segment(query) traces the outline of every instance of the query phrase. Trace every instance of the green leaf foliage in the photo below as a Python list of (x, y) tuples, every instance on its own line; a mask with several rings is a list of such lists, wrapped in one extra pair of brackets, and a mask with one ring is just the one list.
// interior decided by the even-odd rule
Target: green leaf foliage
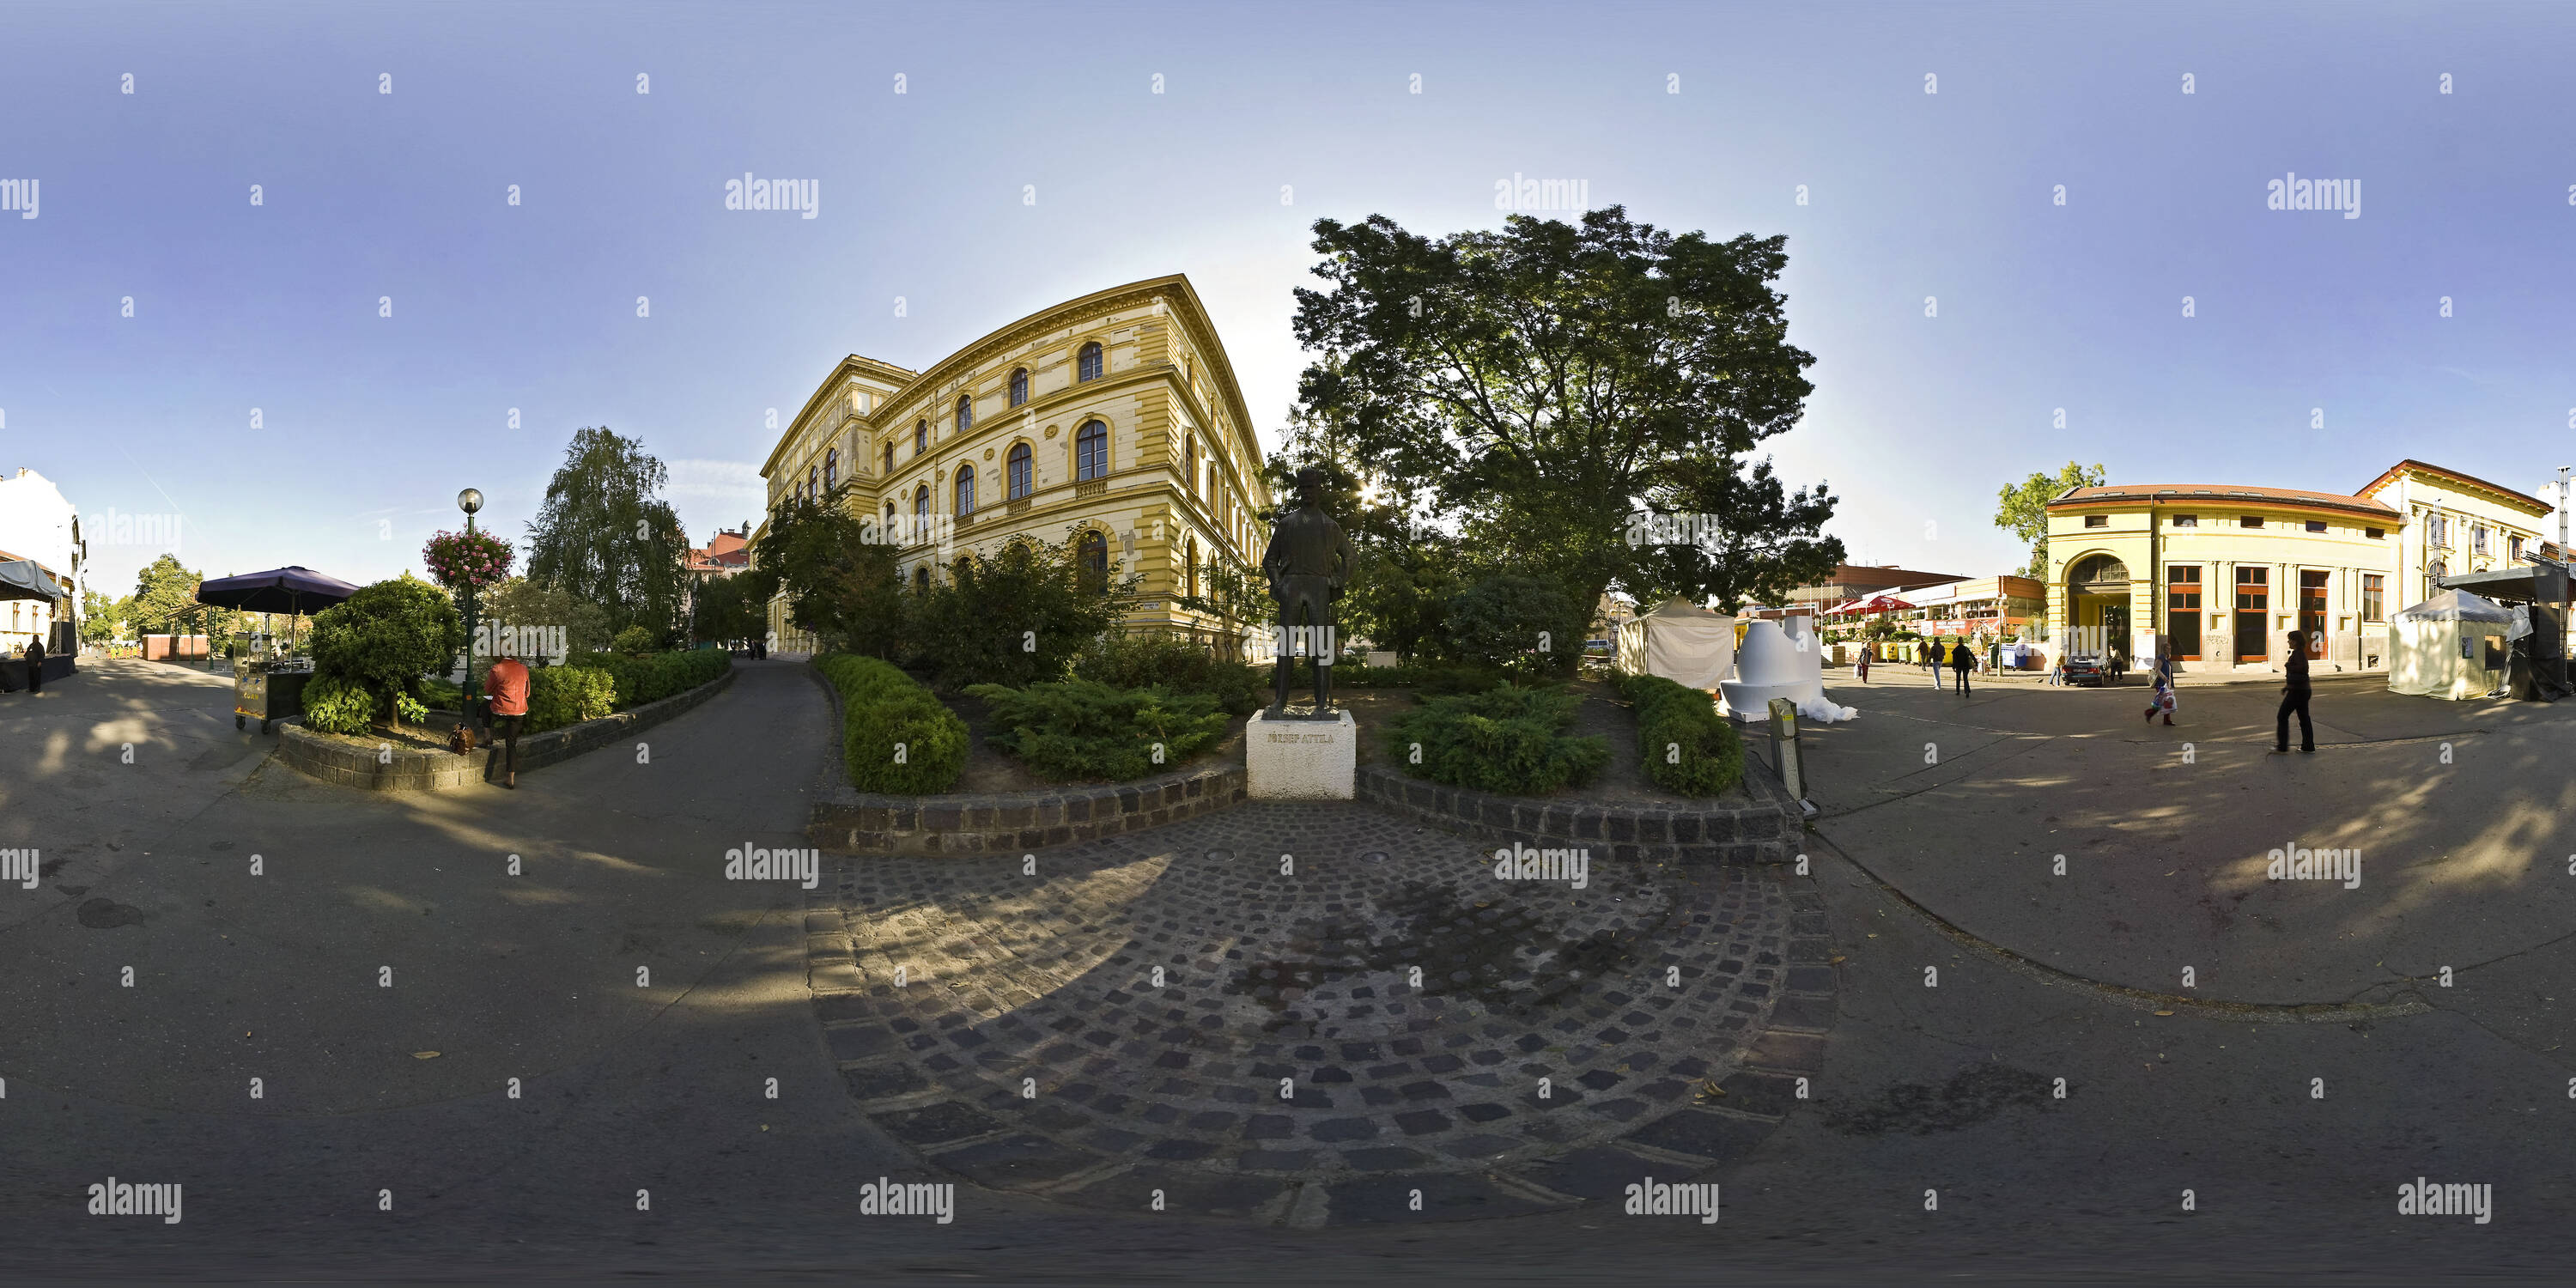
[[(1447, 784), (1506, 795), (1543, 795), (1588, 781), (1609, 763), (1610, 751), (1605, 737), (1567, 735), (1583, 699), (1580, 693), (1562, 688), (1525, 688), (1506, 684), (1482, 693), (1434, 698), (1391, 722), (1385, 735), (1392, 758), (1414, 775)], [(1412, 747), (1418, 742), (1423, 750), (1420, 764), (1412, 763)]]
[[(1215, 695), (1207, 693), (1178, 694), (1162, 686), (1120, 689), (1092, 680), (1078, 679), (1013, 689), (1002, 685), (972, 685), (966, 692), (987, 702), (994, 718), (988, 744), (1012, 754), (1038, 773), (1065, 782), (1088, 780), (1127, 781), (1169, 771), (1223, 737), (1229, 722)], [(1157, 744), (1163, 749), (1159, 764), (1154, 756)]]
[(623, 709), (671, 697), (713, 680), (730, 668), (732, 658), (724, 650), (706, 649), (666, 652), (639, 657), (617, 652), (576, 654), (566, 660), (570, 666), (600, 671), (612, 678), (615, 709)]
[(1132, 612), (1137, 601), (1135, 576), (1118, 579), (1113, 561), (1110, 585), (1101, 586), (1085, 578), (1070, 547), (1018, 540), (990, 558), (969, 554), (957, 556), (926, 593), (914, 595), (908, 623), (909, 654), (943, 689), (985, 683), (1016, 686), (1065, 678), (1075, 656)]
[(1579, 660), (1590, 616), (1590, 605), (1578, 605), (1555, 580), (1504, 573), (1482, 577), (1457, 596), (1448, 610), (1446, 628), (1458, 657), (1471, 663), (1503, 671), (1523, 682), (1571, 676)]
[(1101, 635), (1072, 660), (1074, 677), (1094, 681), (1116, 689), (1136, 689), (1159, 685), (1176, 693), (1209, 695), (1229, 716), (1248, 716), (1265, 701), (1269, 670), (1223, 659), (1201, 643), (1182, 636), (1143, 632)]
[(1619, 676), (1616, 688), (1634, 707), (1638, 726), (1641, 763), (1648, 777), (1661, 787), (1688, 796), (1718, 796), (1738, 785), (1745, 769), (1745, 753), (1738, 729), (1717, 713), (1708, 694), (1662, 677), (1642, 674)]
[(587, 667), (554, 666), (532, 669), (525, 732), (543, 732), (611, 715), (616, 709), (614, 678), (604, 671)]
[(326, 677), (362, 686), (376, 699), (379, 712), (390, 716), (396, 695), (409, 695), (422, 676), (446, 670), (466, 642), (462, 619), (447, 593), (408, 574), (361, 588), (347, 600), (314, 616), (310, 642), (317, 681)]
[(906, 795), (933, 794), (948, 791), (963, 772), (969, 748), (969, 732), (963, 720), (898, 668), (882, 659), (846, 654), (827, 654), (814, 664), (842, 698), (844, 764), (850, 783), (862, 791)]
[(379, 703), (363, 684), (340, 677), (317, 675), (302, 689), (301, 698), (305, 727), (316, 732), (352, 735), (366, 733), (374, 718)]

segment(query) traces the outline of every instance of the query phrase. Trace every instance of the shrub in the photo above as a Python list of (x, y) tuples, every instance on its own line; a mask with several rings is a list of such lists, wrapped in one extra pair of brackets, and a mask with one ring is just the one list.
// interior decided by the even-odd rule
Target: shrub
[(947, 791), (964, 771), (970, 736), (963, 721), (899, 669), (881, 659), (847, 654), (828, 654), (814, 664), (842, 697), (844, 765), (850, 783), (864, 791), (898, 794), (927, 794)]
[[(1073, 660), (1073, 676), (1123, 690), (1160, 685), (1177, 693), (1210, 695), (1229, 716), (1248, 716), (1263, 704), (1269, 679), (1268, 670), (1222, 659), (1200, 643), (1189, 638), (1156, 633), (1102, 635)], [(1337, 667), (1336, 684), (1344, 673), (1363, 668)]]
[(375, 701), (375, 714), (391, 714), (394, 696), (407, 693), (424, 674), (445, 670), (465, 644), (462, 620), (446, 593), (407, 575), (363, 587), (344, 602), (316, 614), (311, 639), (317, 682), (327, 677), (363, 687)]
[(640, 624), (629, 626), (617, 632), (612, 640), (611, 649), (615, 652), (632, 656), (638, 656), (650, 653), (654, 650), (657, 640), (654, 632)]
[(688, 650), (635, 657), (613, 652), (574, 655), (566, 660), (570, 666), (603, 672), (611, 678), (615, 692), (615, 708), (623, 709), (673, 696), (715, 679), (731, 666), (731, 655), (721, 650)]
[[(1506, 681), (1503, 671), (1477, 665), (1419, 660), (1394, 667), (1371, 667), (1344, 662), (1336, 666), (1333, 681), (1335, 688), (1416, 688), (1431, 696), (1461, 695), (1485, 692)], [(1301, 667), (1299, 678), (1303, 681), (1305, 673)]]
[[(1511, 795), (1539, 795), (1588, 781), (1608, 763), (1610, 753), (1605, 737), (1565, 735), (1583, 699), (1580, 693), (1560, 688), (1526, 688), (1504, 685), (1478, 694), (1433, 698), (1390, 723), (1386, 737), (1392, 756), (1414, 775), (1446, 784)], [(1421, 762), (1413, 763), (1413, 744), (1421, 745)]]
[[(1578, 604), (1559, 583), (1548, 579), (1500, 573), (1477, 580), (1452, 601), (1444, 624), (1451, 644), (1460, 660), (1506, 671), (1521, 679), (1571, 675), (1582, 652), (1592, 605)], [(1543, 634), (1551, 651), (1536, 652)]]
[(561, 666), (532, 669), (525, 732), (543, 732), (611, 715), (616, 708), (613, 679), (607, 672), (591, 668)]
[(1069, 546), (1014, 540), (991, 558), (970, 554), (957, 556), (925, 595), (915, 596), (907, 618), (910, 652), (944, 689), (986, 682), (1015, 686), (1064, 679), (1074, 656), (1131, 613), (1139, 599), (1134, 576), (1116, 579), (1106, 588), (1090, 583)]
[(319, 732), (339, 734), (361, 734), (369, 728), (377, 709), (377, 700), (361, 683), (332, 676), (317, 675), (302, 689), (301, 700), (306, 728)]
[(1093, 680), (1077, 679), (1016, 689), (992, 684), (970, 686), (966, 692), (988, 702), (995, 723), (987, 743), (1012, 754), (1037, 771), (1062, 781), (1097, 779), (1124, 781), (1144, 777), (1188, 760), (1224, 734), (1229, 721), (1214, 694), (1177, 694), (1161, 686), (1120, 689)]
[(1648, 777), (1661, 787), (1689, 796), (1716, 796), (1736, 787), (1744, 773), (1745, 755), (1738, 729), (1717, 714), (1708, 695), (1662, 677), (1640, 674), (1621, 677), (1617, 684), (1622, 695), (1634, 705), (1639, 731), (1640, 760)]

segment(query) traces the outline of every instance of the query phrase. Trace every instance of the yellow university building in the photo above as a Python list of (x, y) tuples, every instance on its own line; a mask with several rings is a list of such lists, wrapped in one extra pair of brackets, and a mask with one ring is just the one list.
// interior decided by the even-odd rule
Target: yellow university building
[(2307, 632), (2309, 658), (2319, 670), (2383, 670), (2389, 662), (2388, 615), (2437, 594), (2444, 576), (2516, 566), (2539, 547), (2551, 504), (2468, 475), (2409, 458), (2351, 494), (2230, 485), (2115, 485), (2072, 489), (2049, 504), (2047, 607), (2052, 655), (2109, 648), (2145, 667), (2164, 649), (2187, 671), (2280, 670), (2290, 630)]
[[(1185, 276), (1173, 275), (1096, 292), (1014, 321), (919, 372), (854, 354), (837, 364), (783, 433), (762, 469), (770, 508), (798, 495), (822, 496), (848, 483), (847, 501), (900, 534), (903, 575), (918, 588), (945, 574), (949, 561), (971, 552), (990, 556), (1014, 538), (1067, 543), (1089, 566), (1142, 574), (1144, 601), (1129, 627), (1213, 630), (1219, 623), (1176, 607), (1171, 597), (1200, 590), (1198, 570), (1215, 561), (1239, 568), (1259, 561), (1255, 513), (1269, 503), (1252, 422), (1217, 334)], [(768, 626), (781, 651), (811, 651), (816, 641), (790, 625), (784, 597), (768, 607)]]

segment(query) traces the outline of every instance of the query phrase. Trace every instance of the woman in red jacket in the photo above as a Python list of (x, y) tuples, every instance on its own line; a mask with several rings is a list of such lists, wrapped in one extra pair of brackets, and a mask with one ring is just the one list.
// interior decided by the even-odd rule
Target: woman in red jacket
[[(527, 667), (514, 656), (505, 654), (492, 667), (487, 676), (489, 712), (495, 724), (506, 723), (505, 787), (515, 790), (516, 746), (526, 716), (530, 677)], [(487, 758), (487, 776), (490, 763)]]

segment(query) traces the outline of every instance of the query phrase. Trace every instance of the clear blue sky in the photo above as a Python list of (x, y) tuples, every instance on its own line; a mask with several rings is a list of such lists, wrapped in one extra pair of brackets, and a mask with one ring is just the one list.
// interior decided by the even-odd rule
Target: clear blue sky
[[(0, 215), (0, 468), (37, 467), (88, 513), (186, 514), (185, 561), (213, 576), (296, 562), (364, 582), (407, 568), (467, 484), (491, 498), (485, 517), (516, 538), (575, 427), (606, 423), (664, 458), (693, 540), (756, 514), (768, 408), (790, 417), (838, 357), (855, 351), (916, 368), (1030, 310), (1126, 280), (1185, 271), (1211, 306), (1266, 441), (1275, 442), (1303, 359), (1287, 329), (1312, 220), (1385, 214), (1426, 233), (1499, 223), (1492, 185), (1513, 174), (1588, 180), (1591, 200), (1671, 228), (1788, 235), (1791, 339), (1819, 357), (1804, 425), (1770, 445), (1789, 479), (1831, 481), (1855, 557), (1975, 575), (2021, 558), (1989, 520), (1997, 486), (2076, 456), (2122, 481), (2222, 481), (2349, 491), (2410, 454), (2529, 491), (2576, 455), (2575, 5), (1420, 5), (79, 5), (0, 8), (0, 177), (40, 180), (39, 218)], [(819, 217), (725, 211), (723, 181), (744, 173), (819, 181)], [(2361, 218), (2265, 209), (2265, 183), (2286, 173), (2361, 181)], [(93, 541), (95, 587), (121, 593), (152, 552)]]

